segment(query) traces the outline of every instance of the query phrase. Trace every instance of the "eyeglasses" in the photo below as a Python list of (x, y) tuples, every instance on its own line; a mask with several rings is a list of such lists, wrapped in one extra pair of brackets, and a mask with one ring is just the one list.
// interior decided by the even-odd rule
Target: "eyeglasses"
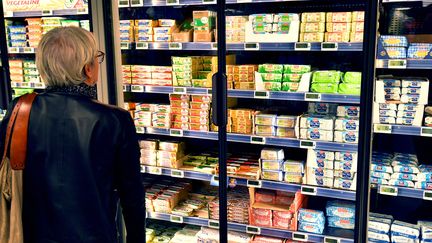
[(98, 51), (98, 55), (97, 53), (96, 58), (98, 59), (98, 63), (100, 64), (104, 61), (105, 57), (105, 53), (101, 51)]

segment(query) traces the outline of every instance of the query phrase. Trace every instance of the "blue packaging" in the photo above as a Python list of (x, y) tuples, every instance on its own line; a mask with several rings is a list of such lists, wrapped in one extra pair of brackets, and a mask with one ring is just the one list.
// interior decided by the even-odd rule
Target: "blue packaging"
[(301, 222), (305, 222), (319, 224), (324, 224), (325, 220), (324, 214), (322, 211), (316, 210), (306, 209), (302, 208), (299, 210), (298, 219)]
[(394, 186), (405, 187), (414, 188), (415, 186), (414, 182), (409, 180), (398, 180), (393, 179), (389, 180), (389, 185)]
[(395, 173), (391, 175), (391, 179), (398, 180), (402, 180), (417, 181), (418, 179), (417, 175), (413, 174), (405, 173)]
[(432, 182), (432, 173), (430, 172), (419, 172), (421, 173), (417, 174), (417, 180), (420, 181), (428, 182)]
[(406, 59), (407, 57), (407, 49), (404, 47), (385, 47), (384, 49), (386, 50), (387, 54), (388, 55), (390, 59)]
[(413, 43), (409, 46), (408, 51), (408, 58), (415, 59), (424, 59), (428, 55), (432, 48), (432, 44), (424, 43)]
[(383, 234), (381, 233), (371, 232), (369, 229), (368, 234), (368, 242), (387, 242), (385, 243), (390, 242), (390, 238), (388, 234)]
[(371, 177), (370, 179), (370, 183), (372, 184), (387, 185), (389, 184), (389, 181), (385, 179), (375, 178)]
[(344, 179), (348, 179), (350, 180), (354, 179), (355, 173), (355, 172), (348, 171), (344, 170), (335, 170), (334, 172), (334, 176), (337, 177)]
[(375, 164), (375, 163), (371, 165), (371, 170), (377, 172), (393, 173), (393, 169), (391, 165), (386, 164), (382, 163), (379, 163)]
[(382, 81), (384, 83), (384, 87), (386, 88), (397, 87), (401, 87), (401, 80), (397, 79), (381, 79), (378, 81)]
[(420, 172), (417, 166), (413, 165), (397, 165), (393, 167), (394, 174), (395, 173), (411, 173), (418, 174)]
[(326, 215), (329, 217), (335, 217), (350, 218), (354, 218), (355, 216), (355, 204), (348, 202), (336, 200), (332, 200), (334, 201), (328, 201), (326, 205)]
[(391, 178), (390, 174), (389, 173), (377, 172), (372, 171), (370, 175), (371, 177), (381, 179), (390, 180)]
[(418, 239), (420, 235), (420, 226), (396, 220), (397, 221), (394, 221), (391, 227), (391, 232), (392, 240), (395, 235), (395, 237), (399, 236), (404, 237), (411, 239)]
[(417, 224), (421, 227), (421, 231), (422, 239), (425, 240), (431, 240), (432, 242), (432, 221), (425, 221), (419, 220)]
[(328, 222), (328, 226), (331, 227), (336, 228), (349, 229), (353, 230), (355, 226), (355, 220), (354, 218), (350, 218), (332, 217), (327, 217)]
[(393, 221), (394, 219), (392, 215), (383, 214), (371, 212), (369, 214), (370, 217), (378, 218), (389, 219)]
[(352, 162), (348, 161), (335, 161), (334, 164), (334, 169), (339, 170), (341, 170), (355, 172), (357, 171), (357, 165)]
[(307, 222), (299, 222), (298, 230), (300, 231), (312, 233), (318, 234), (322, 234), (324, 229), (324, 223), (320, 224), (311, 223)]
[(432, 190), (432, 182), (416, 182), (415, 184), (415, 188), (417, 189)]
[(368, 226), (368, 230), (379, 234), (388, 234), (390, 231), (391, 225), (393, 220), (392, 219), (384, 218), (370, 217), (369, 220)]
[(345, 152), (335, 152), (335, 160), (347, 162), (351, 162), (355, 160), (356, 163), (357, 161), (357, 153)]
[(398, 35), (381, 35), (380, 38), (382, 43), (384, 47), (408, 47), (408, 41), (407, 37)]

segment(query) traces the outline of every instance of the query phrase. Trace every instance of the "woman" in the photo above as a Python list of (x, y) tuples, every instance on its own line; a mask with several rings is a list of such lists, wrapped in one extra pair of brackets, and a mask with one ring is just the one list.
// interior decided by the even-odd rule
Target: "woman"
[[(47, 87), (46, 92), (39, 94), (34, 101), (30, 116), (26, 167), (24, 171), (24, 187), (23, 222), (25, 242), (41, 242), (75, 243), (79, 242), (104, 243), (117, 242), (116, 214), (117, 198), (120, 199), (127, 232), (127, 242), (144, 242), (145, 230), (145, 214), (144, 191), (140, 177), (139, 148), (133, 122), (129, 114), (121, 109), (99, 103), (96, 99), (96, 84), (98, 80), (99, 65), (104, 59), (104, 53), (97, 50), (95, 39), (91, 33), (76, 27), (56, 28), (44, 35), (37, 49), (36, 62), (41, 76)], [(9, 113), (2, 124), (1, 131), (2, 135), (0, 147), (3, 147), (6, 125), (9, 117)]]

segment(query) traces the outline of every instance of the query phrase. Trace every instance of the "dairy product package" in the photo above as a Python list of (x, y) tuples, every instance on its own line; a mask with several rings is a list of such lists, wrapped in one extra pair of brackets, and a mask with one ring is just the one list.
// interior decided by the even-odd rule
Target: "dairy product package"
[(326, 141), (333, 141), (333, 131), (322, 130), (318, 129), (302, 129), (304, 128), (300, 129), (300, 138), (303, 139), (313, 140)]
[(268, 160), (283, 160), (284, 158), (284, 153), (283, 149), (282, 149), (265, 148), (261, 150), (261, 159)]
[(264, 114), (257, 114), (255, 117), (255, 124), (258, 125), (265, 125), (270, 126), (275, 125), (276, 121), (276, 115)]
[(307, 163), (307, 167), (317, 168), (330, 169), (334, 169), (334, 163), (336, 163), (332, 160), (318, 159), (314, 160), (310, 160), (308, 159)]
[(339, 118), (335, 120), (335, 130), (344, 131), (359, 131), (359, 120), (357, 119), (353, 119)]
[(327, 217), (328, 225), (330, 227), (336, 228), (349, 229), (353, 230), (355, 226), (355, 220), (354, 218), (350, 218), (332, 217)]
[(380, 110), (379, 112), (379, 116), (382, 117), (397, 117), (397, 114), (395, 110)]
[(339, 83), (341, 80), (342, 76), (342, 72), (338, 71), (314, 71), (312, 77), (312, 83)]
[(360, 107), (358, 106), (338, 106), (337, 109), (337, 115), (338, 117), (355, 118), (359, 118), (360, 114)]
[(299, 223), (298, 230), (300, 231), (313, 233), (318, 234), (322, 234), (324, 229), (324, 224), (317, 224), (305, 222), (300, 221)]
[(277, 73), (282, 74), (284, 71), (284, 65), (278, 64), (262, 64), (258, 66), (258, 69), (259, 73)]
[(381, 35), (380, 37), (382, 41), (384, 47), (408, 47), (408, 41), (407, 37), (403, 36), (391, 35)]
[(314, 22), (325, 22), (326, 20), (326, 13), (324, 12), (306, 12), (301, 14), (301, 22), (305, 23)]
[(348, 143), (358, 143), (358, 140), (359, 136), (358, 132), (346, 131), (335, 131), (334, 134), (334, 140), (335, 142)]
[(298, 116), (277, 116), (276, 121), (276, 126), (279, 127), (294, 128), (296, 123), (297, 117)]
[(394, 186), (405, 187), (414, 188), (415, 186), (414, 182), (409, 180), (390, 179), (389, 181), (389, 185)]
[(261, 160), (261, 165), (262, 169), (267, 170), (281, 170), (284, 162), (283, 160)]
[(395, 237), (400, 236), (405, 237), (411, 239), (418, 239), (420, 235), (420, 226), (396, 220), (397, 221), (394, 221), (391, 227), (391, 232), (392, 238)]
[(392, 174), (393, 173), (393, 169), (391, 165), (379, 163), (378, 164), (374, 163), (371, 166), (371, 171), (379, 172), (383, 172)]
[(404, 173), (395, 173), (391, 175), (391, 179), (396, 180), (405, 180), (414, 181), (418, 181), (418, 178), (416, 174)]
[(331, 200), (333, 201), (328, 201), (326, 205), (326, 215), (329, 217), (353, 218), (355, 217), (355, 204), (346, 201), (336, 200)]
[(368, 226), (368, 231), (371, 231), (377, 233), (384, 234), (388, 234), (390, 230), (391, 225), (393, 220), (391, 219), (386, 218), (382, 218), (374, 217), (370, 216)]
[(318, 177), (312, 174), (306, 176), (307, 184), (310, 185), (318, 186), (329, 187), (333, 187), (333, 178), (323, 177)]
[(379, 109), (382, 110), (396, 110), (398, 109), (398, 105), (396, 104), (380, 103), (379, 105)]
[(296, 136), (295, 129), (293, 128), (277, 127), (276, 130), (276, 136), (278, 137), (295, 138)]
[(322, 211), (316, 210), (307, 209), (301, 208), (299, 211), (298, 216), (298, 220), (301, 222), (317, 223), (320, 224), (324, 223), (325, 221), (324, 213)]
[(381, 172), (377, 172), (371, 171), (371, 177), (381, 179), (389, 180), (391, 179), (391, 175), (388, 173)]
[(309, 149), (307, 153), (308, 162), (310, 160), (314, 161), (313, 160), (321, 159), (328, 160), (332, 161), (335, 160), (335, 152), (328, 151), (318, 150)]
[(425, 82), (429, 83), (429, 81), (428, 79), (416, 78), (415, 79), (411, 78), (404, 78), (403, 80), (402, 78), (401, 84), (402, 88), (421, 88), (423, 83), (425, 83)]
[(334, 118), (329, 116), (326, 117), (322, 116), (303, 116), (301, 117), (300, 118), (300, 128), (316, 128), (326, 130), (333, 130), (334, 126)]
[(417, 224), (418, 225), (421, 227), (421, 231), (422, 239), (426, 239), (431, 240), (432, 238), (432, 223), (431, 221), (427, 221), (419, 220)]
[(418, 174), (420, 172), (417, 166), (413, 165), (397, 165), (393, 167), (394, 173), (400, 172), (403, 173), (411, 173)]
[(415, 184), (415, 188), (417, 189), (432, 190), (432, 182), (427, 182), (421, 181), (423, 182), (416, 182)]
[(400, 104), (398, 105), (397, 106), (397, 110), (400, 111), (416, 111), (418, 110), (420, 106), (416, 105), (408, 104)]
[(351, 173), (357, 172), (357, 159), (354, 163), (354, 161), (334, 161), (334, 169), (337, 170), (346, 171), (353, 172)]
[(388, 234), (378, 233), (374, 232), (369, 230), (368, 233), (368, 242), (371, 243), (385, 243), (390, 242), (390, 238)]
[(334, 176), (334, 170), (331, 169), (315, 168), (308, 167), (307, 170), (307, 176), (324, 177), (333, 178)]
[(323, 22), (314, 22), (310, 23), (301, 23), (301, 28), (300, 26), (301, 32), (306, 33), (325, 32), (325, 23)]
[(354, 178), (356, 173), (348, 170), (334, 170), (334, 176), (340, 178), (344, 179), (351, 180)]
[(352, 21), (352, 12), (327, 12), (326, 15), (326, 22), (333, 23), (333, 22), (338, 23), (351, 23)]
[(334, 185), (333, 183), (334, 188), (344, 189), (349, 190), (356, 190), (356, 176), (355, 174), (353, 179), (334, 178)]
[(266, 180), (283, 181), (283, 173), (282, 171), (264, 170), (263, 170), (261, 174), (262, 179)]
[(335, 160), (342, 161), (351, 161), (355, 163), (355, 168), (357, 164), (357, 153), (347, 152), (335, 152)]
[(301, 161), (287, 160), (284, 162), (283, 163), (283, 167), (282, 167), (284, 172), (295, 173), (300, 173), (300, 174), (304, 173), (304, 162)]
[(284, 181), (288, 182), (289, 183), (295, 183), (299, 184), (303, 183), (303, 174), (301, 173), (297, 173), (285, 172), (284, 175)]
[(310, 114), (329, 115), (335, 114), (337, 110), (337, 106), (336, 104), (324, 103), (316, 103), (310, 102), (308, 106), (308, 113)]
[(385, 185), (389, 185), (389, 181), (388, 180), (379, 178), (371, 177), (370, 179), (370, 183), (372, 184)]

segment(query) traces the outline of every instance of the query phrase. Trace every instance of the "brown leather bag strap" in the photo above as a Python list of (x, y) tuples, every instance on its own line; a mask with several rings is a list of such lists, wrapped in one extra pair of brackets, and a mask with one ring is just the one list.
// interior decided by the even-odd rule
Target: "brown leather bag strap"
[(37, 95), (36, 93), (31, 93), (20, 97), (20, 102), (22, 99), (22, 103), (17, 114), (15, 122), (11, 136), (10, 157), (11, 168), (15, 170), (22, 170), (25, 168), (25, 164), (27, 149), (27, 142), (28, 128), (31, 108), (34, 100)]
[(14, 124), (19, 110), (21, 105), (22, 105), (22, 101), (20, 98), (17, 103), (14, 107), (10, 116), (7, 127), (5, 141), (3, 153), (1, 163), (4, 161), (7, 155), (7, 150), (8, 152), (11, 137), (12, 129)]

